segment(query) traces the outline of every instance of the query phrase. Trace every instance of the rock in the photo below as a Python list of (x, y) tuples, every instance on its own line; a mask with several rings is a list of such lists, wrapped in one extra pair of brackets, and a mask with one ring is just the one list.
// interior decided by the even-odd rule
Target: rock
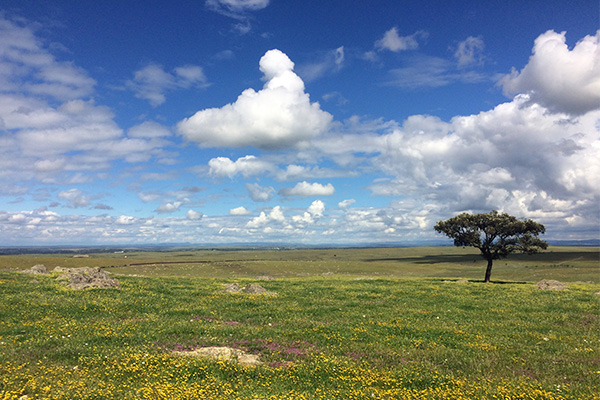
[(109, 274), (98, 267), (94, 268), (89, 267), (68, 269), (69, 268), (64, 268), (58, 267), (53, 271), (61, 273), (63, 274), (56, 279), (69, 282), (65, 283), (69, 288), (78, 290), (88, 288), (108, 288), (121, 286), (118, 280), (109, 276)]
[(242, 290), (240, 286), (236, 283), (231, 283), (233, 284), (227, 284), (225, 287), (225, 292), (230, 293), (236, 293), (241, 291)]
[(192, 351), (175, 351), (174, 353), (178, 355), (184, 356), (199, 357), (236, 362), (242, 365), (251, 366), (261, 365), (262, 363), (258, 355), (253, 355), (241, 350), (228, 347), (206, 347), (204, 348), (199, 348)]
[(276, 293), (267, 291), (265, 288), (258, 284), (249, 284), (242, 288), (239, 284), (235, 283), (225, 285), (224, 291), (227, 293), (234, 293), (257, 294), (262, 294), (276, 296)]
[(36, 264), (38, 265), (35, 265), (28, 270), (24, 270), (20, 272), (22, 273), (27, 274), (47, 274), (49, 273), (45, 265), (41, 264)]
[(268, 275), (264, 275), (256, 277), (256, 280), (263, 281), (273, 281), (277, 280), (273, 277)]
[(544, 280), (537, 282), (537, 285), (538, 289), (543, 290), (562, 290), (566, 289), (567, 285), (567, 284), (564, 283), (559, 281), (553, 280)]
[(247, 285), (246, 285), (244, 289), (243, 289), (245, 293), (254, 294), (264, 294), (268, 292), (265, 288), (258, 284), (249, 284)]

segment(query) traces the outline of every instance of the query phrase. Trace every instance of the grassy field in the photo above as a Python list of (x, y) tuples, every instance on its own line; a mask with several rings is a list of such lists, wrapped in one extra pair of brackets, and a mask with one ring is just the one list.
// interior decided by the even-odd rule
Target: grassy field
[[(0, 271), (13, 271), (26, 269), (40, 262), (52, 270), (55, 266), (70, 267), (100, 266), (113, 273), (154, 277), (171, 276), (219, 278), (242, 277), (252, 278), (262, 275), (268, 275), (278, 278), (329, 274), (363, 276), (434, 278), (459, 278), (483, 280), (486, 262), (480, 256), (478, 250), (471, 248), (441, 247), (410, 247), (406, 248), (374, 248), (302, 250), (241, 250), (235, 251), (187, 250), (156, 252), (138, 252), (90, 254), (89, 258), (75, 258), (71, 255), (40, 255), (30, 254), (11, 256), (0, 256)], [(567, 282), (578, 281), (600, 283), (600, 249), (596, 247), (550, 247), (546, 252), (534, 255), (512, 255), (507, 259), (495, 261), (491, 279), (503, 281), (538, 281), (542, 279), (555, 279)]]
[[(472, 249), (442, 248), (298, 250), (280, 251), (186, 251), (152, 253), (98, 254), (86, 258), (32, 255), (0, 257), (0, 399), (494, 399), (600, 399), (599, 248), (556, 248), (536, 256), (519, 256), (497, 262), (492, 273), (493, 284), (483, 284), (484, 262)], [(25, 275), (14, 272), (42, 262), (49, 267), (105, 266), (121, 281), (121, 288), (73, 291), (56, 282), (56, 275)], [(212, 346), (227, 346), (259, 355), (263, 365), (247, 366), (227, 361), (185, 357), (173, 352)], [(277, 295), (254, 295), (224, 292), (225, 283), (258, 283)], [(533, 283), (541, 279), (555, 279), (570, 283), (565, 291), (541, 291)], [(277, 280), (256, 280), (260, 275), (270, 275)], [(455, 282), (459, 278), (468, 278), (468, 283)]]

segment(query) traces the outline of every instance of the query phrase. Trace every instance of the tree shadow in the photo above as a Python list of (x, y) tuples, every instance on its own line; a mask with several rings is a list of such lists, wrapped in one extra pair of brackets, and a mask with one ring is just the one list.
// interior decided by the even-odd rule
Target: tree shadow
[(378, 258), (363, 259), (364, 262), (382, 262), (380, 261), (389, 262), (398, 262), (420, 264), (429, 264), (452, 263), (462, 263), (460, 264), (479, 262), (483, 260), (482, 256), (470, 254), (472, 255), (427, 255), (416, 257), (400, 257)]
[[(570, 251), (560, 252), (554, 252), (550, 250), (531, 255), (518, 253), (510, 254), (505, 260), (513, 261), (528, 262), (563, 263), (571, 261), (581, 261), (585, 262), (594, 261), (599, 262), (599, 252), (593, 252)], [(483, 259), (479, 254), (441, 254), (439, 255), (429, 255), (405, 257), (401, 257), (373, 258), (363, 259), (364, 262), (404, 262), (418, 264), (433, 264), (450, 263), (469, 264), (482, 261)]]
[[(458, 279), (456, 278), (446, 278), (442, 279), (435, 279), (443, 282), (462, 283), (457, 281), (462, 280), (464, 284), (475, 283), (485, 283), (485, 281), (484, 280), (474, 279), (470, 279), (466, 280), (463, 278)], [(499, 285), (508, 284), (531, 284), (531, 282), (521, 281), (507, 281), (495, 280), (491, 280), (488, 284), (495, 284)]]

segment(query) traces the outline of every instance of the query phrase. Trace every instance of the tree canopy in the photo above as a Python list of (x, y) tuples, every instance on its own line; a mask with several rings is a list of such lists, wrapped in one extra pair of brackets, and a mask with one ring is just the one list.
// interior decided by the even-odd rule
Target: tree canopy
[(517, 252), (529, 254), (533, 254), (547, 248), (548, 244), (537, 236), (545, 233), (545, 226), (530, 219), (518, 219), (511, 215), (494, 210), (489, 213), (475, 214), (463, 213), (444, 221), (439, 221), (434, 228), (437, 232), (442, 233), (454, 240), (454, 245), (475, 247), (481, 251), (481, 256), (488, 261), (485, 278), (485, 283), (490, 281), (493, 260), (504, 258), (513, 253)]

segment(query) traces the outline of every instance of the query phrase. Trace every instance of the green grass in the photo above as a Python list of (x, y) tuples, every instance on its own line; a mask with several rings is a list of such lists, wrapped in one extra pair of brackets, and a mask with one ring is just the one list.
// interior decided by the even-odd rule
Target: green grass
[[(91, 254), (89, 258), (77, 258), (61, 255), (38, 255), (0, 256), (0, 271), (28, 269), (35, 264), (42, 263), (51, 269), (58, 265), (66, 267), (101, 266), (116, 274), (151, 276), (174, 276), (219, 278), (242, 277), (252, 278), (262, 275), (278, 277), (290, 277), (332, 274), (364, 276), (414, 277), (483, 279), (486, 263), (476, 249), (449, 247), (413, 247), (409, 248), (379, 248), (261, 251), (246, 250), (238, 251), (223, 251), (195, 250), (164, 252), (131, 252), (123, 254)], [(547, 251), (534, 255), (523, 255), (515, 254), (506, 259), (495, 260), (491, 279), (502, 281), (538, 281), (542, 279), (555, 279), (567, 282), (578, 281), (600, 283), (600, 249), (596, 247), (550, 247)]]
[[(10, 266), (0, 273), (0, 399), (7, 400), (27, 395), (29, 399), (391, 399), (462, 399), (485, 398), (516, 399), (599, 399), (600, 387), (599, 284), (574, 282), (591, 280), (598, 275), (598, 249), (572, 248), (530, 258), (516, 257), (496, 266), (491, 277), (506, 284), (460, 283), (444, 282), (443, 278), (471, 277), (479, 280), (484, 273), (481, 261), (462, 249), (445, 248), (437, 249), (364, 249), (264, 252), (205, 252), (208, 263), (168, 264), (168, 260), (197, 261), (198, 254), (129, 254), (127, 260), (149, 260), (157, 265), (109, 268), (115, 272), (164, 276), (119, 276), (121, 288), (72, 291), (59, 284), (53, 275), (34, 276), (15, 273), (5, 258), (0, 264)], [(234, 346), (260, 355), (265, 365), (249, 368), (228, 362), (178, 357), (171, 351), (207, 346)], [(116, 265), (117, 256), (80, 258), (30, 256), (17, 268), (29, 267), (43, 259), (47, 266), (71, 266), (64, 261), (93, 265)], [(254, 283), (255, 275), (276, 275), (278, 280), (257, 282), (278, 296), (232, 294), (223, 292), (224, 283)], [(540, 291), (533, 283), (541, 271), (546, 278), (572, 282), (565, 291)]]

